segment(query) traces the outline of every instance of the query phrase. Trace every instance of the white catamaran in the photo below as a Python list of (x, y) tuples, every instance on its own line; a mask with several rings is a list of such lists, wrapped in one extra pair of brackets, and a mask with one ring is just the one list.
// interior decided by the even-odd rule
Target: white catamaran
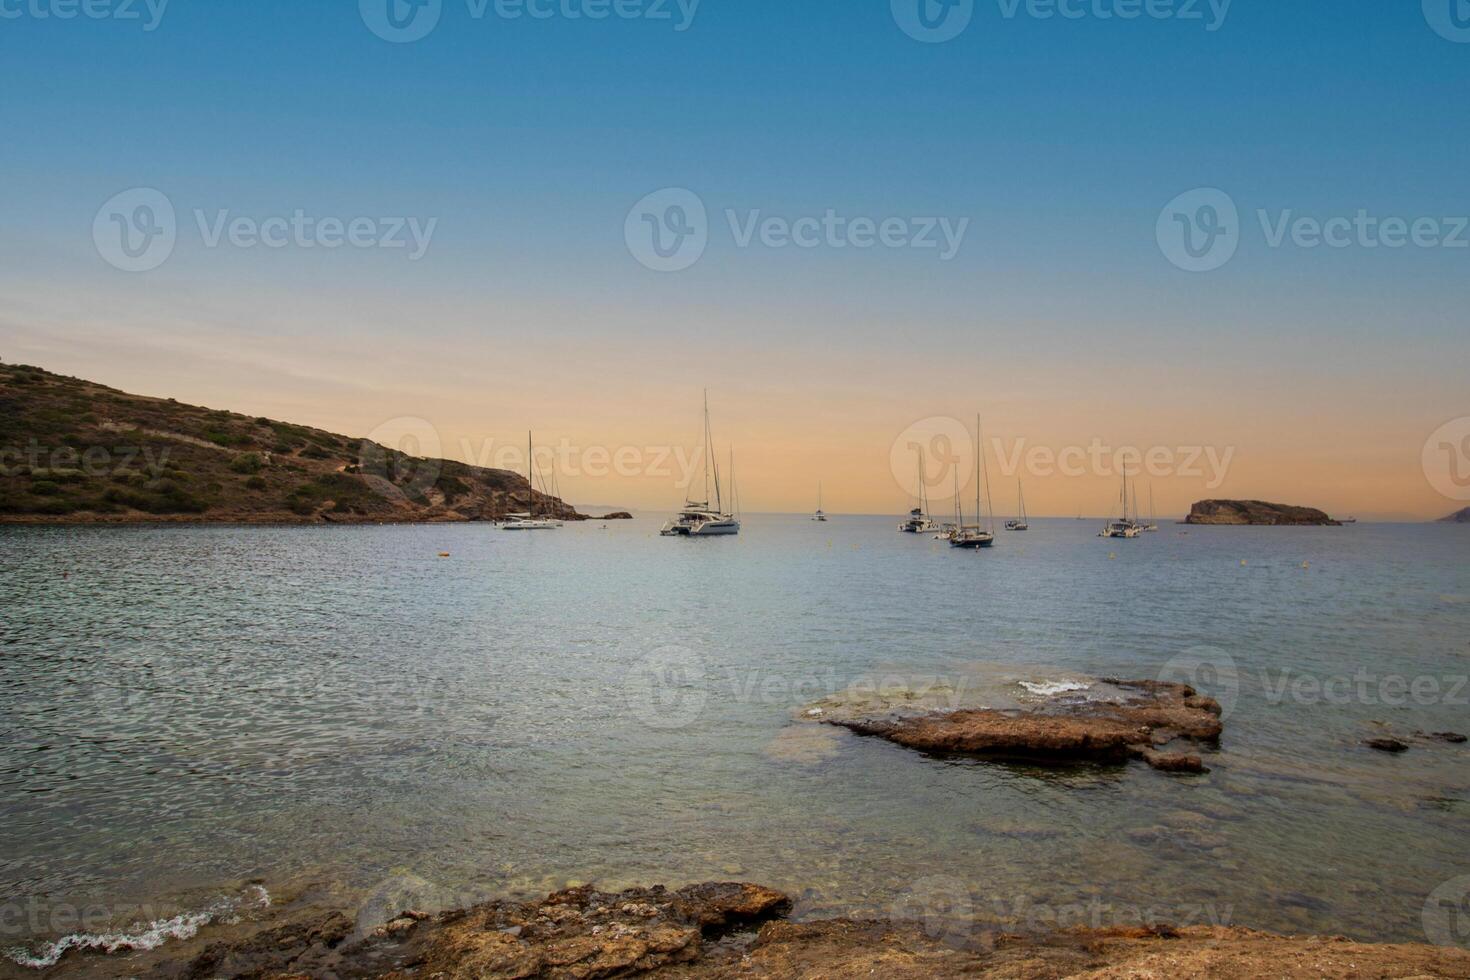
[[(501, 526), (503, 530), (541, 530), (562, 528), (563, 523), (552, 515), (538, 518), (535, 514), (536, 506), (536, 468), (534, 464), (534, 452), (532, 436), (528, 432), (528, 466), (527, 470), (528, 490), (527, 512), (507, 514), (508, 521)], [(546, 483), (543, 478), (542, 490), (545, 495), (551, 495)]]
[(983, 468), (982, 462), (983, 446), (980, 418), (977, 413), (976, 428), (976, 523), (972, 525), (964, 524), (957, 471), (955, 492), (956, 508), (956, 526), (947, 539), (951, 547), (970, 549), (988, 548), (993, 546), (994, 540), (993, 517), (989, 528), (982, 524), (981, 495), (983, 469), (988, 510), (993, 514), (993, 509), (989, 508), (988, 468)]
[(927, 494), (927, 482), (922, 447), (916, 447), (920, 500), (922, 505), (911, 510), (907, 519), (898, 525), (898, 530), (903, 533), (916, 534), (927, 533), (940, 530), (939, 526), (930, 518)]
[[(704, 489), (705, 499), (701, 501), (686, 500), (683, 508), (678, 515), (661, 529), (660, 534), (668, 537), (725, 536), (738, 534), (742, 525), (737, 517), (738, 505), (733, 478), (733, 449), (731, 455), (731, 480), (732, 510), (728, 513), (724, 508), (718, 468), (713, 456), (713, 446), (707, 392), (704, 407), (704, 430), (703, 434), (705, 469)], [(713, 508), (710, 502), (710, 490), (713, 489)]]
[(1130, 517), (1128, 480), (1125, 472), (1122, 478), (1121, 504), (1122, 510), (1122, 515), (1118, 520), (1108, 523), (1099, 534), (1099, 537), (1110, 538), (1137, 538), (1143, 530), (1142, 526), (1134, 519)]

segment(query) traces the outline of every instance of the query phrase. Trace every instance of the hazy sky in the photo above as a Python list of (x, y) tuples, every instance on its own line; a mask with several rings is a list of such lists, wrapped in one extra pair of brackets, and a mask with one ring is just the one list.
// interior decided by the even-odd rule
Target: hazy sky
[[(733, 441), (745, 508), (809, 510), (821, 480), (829, 511), (896, 512), (910, 507), (909, 441), (968, 466), (950, 433), (983, 411), (999, 509), (1012, 507), (1018, 466), (1033, 514), (1102, 514), (1118, 491), (1106, 448), (1157, 449), (1151, 483), (1163, 516), (1206, 496), (1263, 496), (1368, 517), (1432, 517), (1465, 505), (1441, 491), (1470, 478), (1468, 352), (1470, 19), (1446, 1), (975, 0), (682, 0), (322, 0), (0, 0), (0, 168), (6, 204), (0, 242), (0, 355), (144, 393), (296, 420), (355, 435), (426, 426), (448, 456), (483, 459), (526, 438), (567, 447), (560, 484), (570, 500), (667, 510), (681, 501), (677, 460), (697, 443), (701, 389), (710, 388), (720, 451)], [(1426, 439), (1433, 441), (1451, 475), (1425, 472)], [(1038, 448), (1082, 465), (1049, 468), (1025, 453)]]

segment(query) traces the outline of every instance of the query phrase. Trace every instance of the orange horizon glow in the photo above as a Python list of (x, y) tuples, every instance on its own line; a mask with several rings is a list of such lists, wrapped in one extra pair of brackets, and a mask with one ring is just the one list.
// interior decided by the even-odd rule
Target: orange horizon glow
[[(1318, 379), (1316, 390), (1256, 398), (1249, 413), (1219, 411), (1211, 394), (1218, 381), (1201, 372), (1179, 387), (1118, 396), (1084, 373), (1053, 368), (1028, 387), (1023, 366), (1006, 374), (1003, 388), (952, 384), (923, 371), (850, 354), (828, 358), (821, 370), (784, 368), (751, 354), (709, 379), (716, 452), (724, 472), (732, 445), (742, 511), (799, 514), (816, 508), (818, 485), (828, 514), (901, 514), (918, 503), (903, 434), (921, 419), (950, 419), (953, 465), (931, 459), (928, 493), (935, 515), (953, 513), (953, 475), (959, 471), (966, 513), (974, 512), (973, 455), (967, 445), (976, 407), (983, 412), (993, 512), (1003, 518), (1015, 512), (1019, 476), (1031, 517), (1104, 517), (1117, 511), (1120, 480), (1109, 456), (1097, 467), (1094, 448), (1169, 451), (1176, 471), (1196, 452), (1196, 473), (1143, 473), (1132, 480), (1141, 511), (1148, 515), (1150, 488), (1159, 521), (1180, 519), (1194, 501), (1210, 498), (1260, 499), (1319, 508), (1334, 516), (1373, 520), (1433, 520), (1466, 506), (1435, 491), (1420, 464), (1425, 439), (1444, 418), (1375, 414), (1362, 378)], [(422, 357), (392, 362), (348, 354), (335, 367), (319, 355), (286, 365), (245, 355), (232, 370), (225, 355), (149, 357), (147, 352), (33, 343), (10, 344), (2, 356), (136, 393), (309, 425), (356, 438), (372, 435), (392, 445), (398, 432), (429, 429), (442, 457), (524, 472), (526, 431), (533, 430), (543, 468), (555, 458), (559, 494), (574, 505), (668, 512), (685, 499), (684, 473), (693, 473), (698, 491), (701, 381), (611, 355), (603, 370), (562, 370), (554, 385), (520, 371), (501, 375), (487, 354), (491, 380), (477, 381), (474, 356), (441, 366)], [(1357, 389), (1357, 414), (1285, 424), (1279, 421), (1303, 395), (1322, 402), (1338, 397), (1338, 389)], [(1083, 471), (1034, 465), (1056, 457), (1083, 462)], [(867, 391), (858, 380), (886, 376), (883, 392)]]

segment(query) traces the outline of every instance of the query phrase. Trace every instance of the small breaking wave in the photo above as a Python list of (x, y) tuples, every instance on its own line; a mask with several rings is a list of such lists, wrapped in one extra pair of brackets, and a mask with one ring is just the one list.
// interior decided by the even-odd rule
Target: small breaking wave
[(1091, 684), (1073, 680), (1059, 680), (1036, 682), (1020, 681), (1019, 684), (1029, 692), (1039, 696), (1052, 696), (1065, 693), (1090, 690)]
[(135, 925), (132, 932), (106, 933), (78, 933), (66, 935), (35, 950), (19, 947), (4, 951), (7, 958), (25, 968), (45, 969), (55, 965), (71, 950), (87, 950), (108, 954), (124, 951), (143, 951), (155, 949), (170, 940), (186, 940), (195, 936), (202, 927), (213, 922), (234, 922), (243, 911), (269, 907), (271, 901), (268, 891), (262, 886), (252, 886), (243, 898), (225, 898), (200, 911), (182, 913), (171, 918)]

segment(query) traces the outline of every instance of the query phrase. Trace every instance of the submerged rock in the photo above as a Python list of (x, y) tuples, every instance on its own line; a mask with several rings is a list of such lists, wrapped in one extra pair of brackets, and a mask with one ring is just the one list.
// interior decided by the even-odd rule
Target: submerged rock
[(1382, 752), (1399, 753), (1406, 751), (1410, 748), (1409, 744), (1399, 739), (1391, 737), (1376, 737), (1365, 740), (1364, 744), (1368, 747)]
[(813, 720), (844, 727), (859, 734), (876, 736), (919, 751), (1058, 763), (1084, 761), (1121, 763), (1136, 757), (1163, 771), (1194, 773), (1208, 772), (1199, 755), (1159, 751), (1177, 739), (1215, 745), (1222, 731), (1220, 705), (1187, 685), (1150, 680), (1132, 681), (1105, 679), (1082, 696), (1063, 691), (1015, 708), (923, 708), (911, 705), (905, 710), (892, 710), (897, 699), (890, 696), (877, 703), (878, 713), (825, 708)]

